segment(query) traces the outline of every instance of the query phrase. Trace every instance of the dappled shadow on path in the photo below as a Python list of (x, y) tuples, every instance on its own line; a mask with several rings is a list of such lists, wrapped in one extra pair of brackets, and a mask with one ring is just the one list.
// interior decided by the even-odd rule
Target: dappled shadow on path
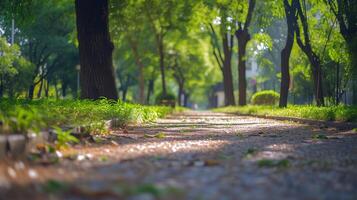
[[(270, 120), (205, 112), (190, 112), (183, 115), (172, 116), (149, 126), (135, 126), (128, 128), (127, 132), (122, 130), (114, 131), (107, 141), (90, 146), (75, 148), (72, 152), (83, 154), (90, 154), (94, 157), (87, 160), (62, 162), (56, 165), (47, 167), (35, 166), (30, 166), (42, 173), (38, 179), (29, 179), (21, 184), (0, 191), (0, 196), (11, 198), (35, 197), (44, 198), (48, 197), (48, 193), (40, 183), (49, 179), (54, 179), (65, 182), (68, 188), (52, 195), (63, 198), (86, 199), (90, 198), (103, 199), (141, 198), (145, 194), (146, 198), (177, 199), (264, 199), (268, 196), (273, 199), (342, 199), (353, 199), (356, 195), (357, 181), (352, 177), (357, 177), (356, 169), (357, 163), (357, 136), (351, 132), (341, 132)], [(329, 139), (311, 139), (316, 134), (329, 135)], [(282, 161), (288, 164), (284, 165), (268, 166), (274, 161)], [(140, 191), (140, 186), (149, 184), (151, 189)], [(157, 133), (162, 133), (160, 138), (155, 137)]]

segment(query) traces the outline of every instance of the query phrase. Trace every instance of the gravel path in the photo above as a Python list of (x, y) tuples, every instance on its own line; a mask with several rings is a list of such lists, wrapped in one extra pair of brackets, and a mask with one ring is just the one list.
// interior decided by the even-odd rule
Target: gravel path
[(64, 156), (58, 164), (46, 165), (22, 161), (7, 161), (0, 164), (0, 199), (123, 199), (140, 200), (163, 199), (242, 199), (312, 199), (357, 199), (357, 133), (350, 131), (341, 131), (328, 127), (315, 127), (287, 122), (209, 112), (197, 112), (191, 111), (168, 117), (155, 123), (142, 126), (131, 126), (124, 130), (118, 130), (94, 143), (76, 146), (60, 153)]

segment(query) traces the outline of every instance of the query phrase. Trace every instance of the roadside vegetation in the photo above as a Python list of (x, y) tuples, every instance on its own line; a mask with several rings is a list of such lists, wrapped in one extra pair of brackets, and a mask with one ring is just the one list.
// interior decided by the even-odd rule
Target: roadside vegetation
[(344, 106), (344, 105), (324, 107), (320, 107), (309, 105), (289, 105), (285, 108), (279, 108), (278, 106), (268, 105), (248, 105), (240, 107), (234, 106), (225, 107), (214, 109), (215, 112), (235, 113), (240, 114), (245, 114), (261, 116), (273, 116), (290, 117), (307, 119), (320, 120), (336, 121), (353, 122), (357, 122), (357, 106)]
[[(103, 99), (95, 101), (89, 100), (57, 100), (51, 99), (31, 100), (20, 99), (16, 100), (0, 99), (0, 133), (6, 134), (17, 133), (37, 132), (44, 129), (60, 127), (84, 127), (88, 132), (101, 133), (106, 132), (106, 121), (112, 120), (111, 126), (118, 127), (124, 127), (130, 123), (140, 123), (151, 122), (174, 111), (174, 108), (162, 106), (147, 106), (136, 104), (125, 103), (121, 101), (114, 101)], [(176, 110), (181, 109), (176, 107)]]

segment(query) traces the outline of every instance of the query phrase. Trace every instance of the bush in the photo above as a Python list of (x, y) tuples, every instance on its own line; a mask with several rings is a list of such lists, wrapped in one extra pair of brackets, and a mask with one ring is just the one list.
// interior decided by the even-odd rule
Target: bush
[(159, 93), (157, 97), (156, 98), (156, 104), (161, 105), (169, 106), (174, 107), (176, 102), (176, 98), (174, 94), (168, 93), (165, 95), (162, 94), (164, 93)]
[(270, 90), (264, 90), (266, 91), (261, 91), (256, 93), (253, 95), (251, 100), (252, 104), (257, 105), (275, 105), (279, 101), (279, 97), (280, 97), (278, 93), (274, 91)]

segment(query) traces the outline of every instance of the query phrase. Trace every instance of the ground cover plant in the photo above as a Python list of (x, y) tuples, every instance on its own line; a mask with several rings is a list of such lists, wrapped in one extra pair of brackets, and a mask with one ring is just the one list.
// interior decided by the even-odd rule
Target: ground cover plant
[(103, 99), (95, 101), (89, 100), (57, 100), (51, 99), (31, 100), (19, 99), (17, 100), (3, 99), (0, 102), (0, 115), (1, 127), (0, 131), (3, 133), (24, 133), (30, 131), (36, 132), (42, 129), (57, 127), (67, 127), (82, 126), (92, 132), (100, 132), (104, 131), (105, 122), (114, 119), (115, 127), (123, 127), (130, 123), (138, 123), (151, 122), (174, 111), (174, 108), (162, 106), (147, 106), (136, 104), (125, 103), (121, 101), (114, 101)]
[(342, 105), (338, 106), (320, 107), (309, 105), (290, 105), (285, 108), (280, 108), (276, 106), (267, 106), (251, 105), (240, 107), (229, 106), (231, 107), (225, 107), (214, 109), (214, 111), (219, 112), (246, 114), (264, 116), (273, 116), (292, 117), (308, 119), (321, 120), (340, 121), (353, 122), (357, 122), (357, 107), (353, 106), (346, 106)]

